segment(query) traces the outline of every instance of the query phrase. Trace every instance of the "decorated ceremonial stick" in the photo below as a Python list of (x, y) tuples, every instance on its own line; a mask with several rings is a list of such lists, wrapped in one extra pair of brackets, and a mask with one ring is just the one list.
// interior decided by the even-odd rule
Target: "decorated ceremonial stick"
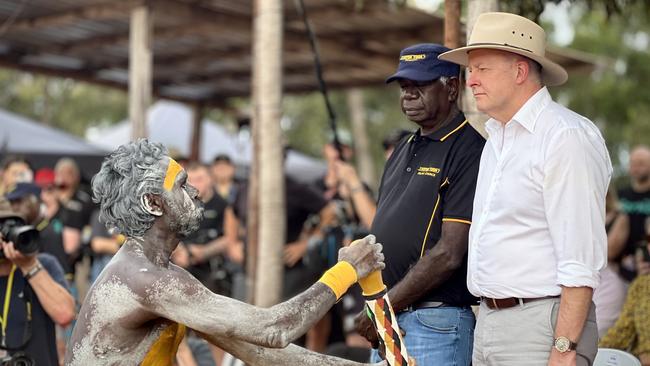
[(367, 277), (360, 280), (359, 283), (362, 288), (364, 297), (366, 301), (366, 308), (367, 314), (373, 323), (378, 335), (380, 346), (384, 348), (385, 352), (385, 358), (389, 366), (406, 366), (410, 365), (408, 354), (391, 304), (387, 295), (387, 291), (382, 278), (380, 270), (372, 273)]

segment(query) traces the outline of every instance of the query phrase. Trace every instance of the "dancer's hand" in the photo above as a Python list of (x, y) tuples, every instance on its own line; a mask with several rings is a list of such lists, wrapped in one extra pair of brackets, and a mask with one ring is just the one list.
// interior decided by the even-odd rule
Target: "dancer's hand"
[(345, 261), (349, 263), (355, 268), (358, 279), (364, 278), (373, 272), (381, 270), (385, 267), (384, 260), (384, 256), (382, 252), (382, 244), (376, 243), (376, 239), (374, 235), (369, 235), (364, 238), (354, 242), (349, 246), (340, 249), (338, 256), (339, 261)]

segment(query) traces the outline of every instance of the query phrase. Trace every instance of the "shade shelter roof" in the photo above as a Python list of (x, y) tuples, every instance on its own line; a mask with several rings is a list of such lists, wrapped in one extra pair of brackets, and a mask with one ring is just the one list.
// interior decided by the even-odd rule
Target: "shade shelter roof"
[[(128, 84), (130, 10), (144, 0), (0, 0), (0, 66), (86, 81), (126, 89)], [(185, 102), (219, 106), (226, 98), (250, 95), (252, 59), (252, 0), (156, 0), (148, 2), (153, 12), (153, 92), (155, 96)], [(400, 50), (407, 45), (424, 42), (442, 42), (443, 18), (405, 6), (396, 6), (387, 1), (319, 0), (305, 0), (309, 18), (317, 35), (326, 82), (333, 88), (380, 85), (387, 76), (394, 72)], [(296, 10), (294, 0), (285, 0), (284, 64), (284, 90), (289, 93), (317, 90), (313, 58), (303, 23)], [(589, 66), (589, 61), (567, 55), (560, 49), (554, 49), (550, 54), (551, 59), (571, 68)]]

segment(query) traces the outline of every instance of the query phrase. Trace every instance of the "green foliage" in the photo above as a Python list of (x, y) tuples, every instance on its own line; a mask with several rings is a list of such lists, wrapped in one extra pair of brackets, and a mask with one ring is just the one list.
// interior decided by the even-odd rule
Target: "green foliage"
[(12, 70), (0, 69), (0, 107), (80, 136), (84, 135), (87, 128), (92, 125), (114, 123), (124, 119), (127, 114), (127, 97), (125, 92), (74, 81), (69, 79), (53, 78), (23, 73)]
[[(574, 39), (568, 47), (590, 53), (598, 57), (595, 62), (605, 61), (607, 65), (599, 68), (592, 74), (571, 73), (567, 84), (559, 88), (550, 88), (556, 99), (596, 122), (603, 132), (615, 166), (621, 174), (620, 166), (625, 155), (620, 153), (626, 151), (632, 146), (650, 141), (650, 90), (641, 83), (650, 79), (650, 54), (648, 50), (650, 35), (650, 2), (643, 0), (572, 0), (570, 7), (575, 35)], [(533, 19), (537, 19), (545, 4), (558, 3), (562, 0), (500, 0), (501, 10), (517, 13)], [(552, 34), (553, 30), (545, 24), (545, 28)]]
[[(647, 48), (650, 31), (650, 18), (644, 10), (646, 5), (638, 4), (628, 8), (623, 16), (609, 16), (604, 6), (596, 7), (583, 14), (575, 25), (575, 38), (570, 47), (606, 57), (612, 61), (609, 66), (590, 75), (578, 75), (572, 76), (567, 86), (562, 89), (562, 94), (568, 98), (568, 106), (597, 122), (603, 131), (614, 160), (618, 157), (615, 152), (626, 149), (633, 145), (650, 141), (650, 90), (641, 83), (646, 80), (650, 80), (650, 54)], [(644, 47), (643, 40), (644, 36), (646, 42)]]
[[(646, 12), (650, 11), (650, 3), (646, 0), (568, 0), (573, 5), (585, 6), (590, 11), (603, 11), (607, 17), (616, 17), (625, 16), (630, 13), (631, 8)], [(500, 10), (521, 15), (538, 22), (540, 15), (548, 3), (558, 4), (567, 0), (500, 0)]]

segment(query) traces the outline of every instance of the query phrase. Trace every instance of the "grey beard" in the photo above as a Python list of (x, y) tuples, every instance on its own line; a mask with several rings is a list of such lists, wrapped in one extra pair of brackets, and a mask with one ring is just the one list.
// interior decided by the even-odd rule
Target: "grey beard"
[(199, 229), (203, 216), (204, 209), (201, 203), (195, 201), (196, 208), (194, 209), (184, 207), (170, 204), (170, 207), (177, 215), (174, 220), (171, 220), (170, 225), (170, 230), (182, 237), (186, 237)]
[(201, 220), (203, 219), (203, 208), (195, 210), (191, 213), (185, 214), (180, 217), (171, 227), (172, 231), (176, 232), (179, 236), (183, 237), (187, 237), (199, 229)]

